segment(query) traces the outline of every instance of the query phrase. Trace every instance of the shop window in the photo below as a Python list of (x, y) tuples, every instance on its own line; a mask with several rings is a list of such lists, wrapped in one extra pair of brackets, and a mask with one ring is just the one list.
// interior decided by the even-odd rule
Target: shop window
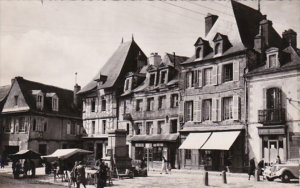
[(229, 64), (227, 64), (223, 66), (223, 82), (225, 82), (232, 81), (233, 79), (233, 64), (231, 63)]
[(178, 94), (172, 94), (171, 97), (171, 108), (174, 108), (179, 106), (178, 98)]
[(153, 144), (153, 161), (161, 161), (162, 159), (163, 148), (163, 144)]
[(207, 100), (203, 100), (202, 116), (202, 120), (205, 121), (213, 120), (212, 119), (212, 99), (205, 99)]
[(135, 160), (142, 160), (144, 155), (144, 147), (137, 147), (136, 145), (135, 150)]
[(185, 160), (191, 160), (191, 150), (190, 149), (186, 149), (185, 152)]
[(223, 98), (223, 110), (222, 108), (223, 116), (223, 120), (233, 119), (231, 118), (233, 118), (232, 114), (233, 116), (232, 109), (232, 97), (225, 97), (227, 98)]

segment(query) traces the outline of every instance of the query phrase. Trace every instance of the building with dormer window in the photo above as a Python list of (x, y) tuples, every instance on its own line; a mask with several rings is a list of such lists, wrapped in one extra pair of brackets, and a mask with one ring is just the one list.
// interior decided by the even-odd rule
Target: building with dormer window
[(2, 144), (0, 150), (8, 154), (16, 153), (20, 150), (30, 149), (40, 153), (43, 155), (49, 154), (60, 148), (69, 148), (80, 147), (81, 145), (80, 139), (83, 133), (81, 118), (81, 107), (77, 105), (79, 100), (75, 94), (79, 89), (77, 84), (74, 88), (74, 91), (64, 89), (27, 80), (21, 77), (16, 77), (12, 80), (12, 84), (8, 93), (6, 99), (3, 103), (3, 107), (1, 111), (1, 140)]

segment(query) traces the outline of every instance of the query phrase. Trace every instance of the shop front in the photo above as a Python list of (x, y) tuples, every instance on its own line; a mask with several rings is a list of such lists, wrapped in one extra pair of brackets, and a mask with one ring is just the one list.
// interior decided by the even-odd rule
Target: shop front
[(221, 171), (226, 169), (232, 172), (239, 172), (243, 171), (244, 144), (244, 133), (241, 131), (222, 131), (218, 132), (216, 131), (214, 132), (206, 132), (190, 133), (187, 135), (182, 135), (181, 138), (183, 141), (180, 147), (179, 147), (181, 155), (181, 163), (183, 168), (190, 169), (203, 169), (214, 171)]
[(132, 144), (132, 151), (131, 155), (133, 160), (138, 163), (139, 161), (144, 160), (149, 163), (149, 168), (161, 168), (161, 163), (163, 155), (169, 162), (169, 163), (172, 168), (178, 168), (177, 157), (178, 159), (177, 152), (178, 144), (178, 140), (179, 134), (169, 134), (167, 135), (137, 135), (133, 136), (130, 140)]

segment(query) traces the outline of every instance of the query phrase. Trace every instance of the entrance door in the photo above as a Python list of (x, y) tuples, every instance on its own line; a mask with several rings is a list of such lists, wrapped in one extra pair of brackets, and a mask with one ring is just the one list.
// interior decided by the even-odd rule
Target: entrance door
[(102, 159), (103, 155), (103, 144), (101, 143), (97, 143), (96, 146), (96, 158), (97, 158), (101, 157)]
[(284, 159), (284, 153), (283, 140), (266, 140), (268, 141), (264, 141), (263, 145), (263, 149), (265, 161), (271, 164), (272, 163), (276, 163), (276, 159), (278, 155), (281, 159)]

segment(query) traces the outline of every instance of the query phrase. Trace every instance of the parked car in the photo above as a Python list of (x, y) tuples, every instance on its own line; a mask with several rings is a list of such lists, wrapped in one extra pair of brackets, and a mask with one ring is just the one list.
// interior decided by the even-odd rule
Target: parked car
[(299, 179), (299, 173), (300, 167), (299, 160), (298, 158), (296, 159), (289, 159), (286, 163), (278, 164), (274, 164), (273, 166), (267, 167), (266, 168), (264, 171), (264, 175), (268, 181), (272, 181), (275, 179), (280, 178), (282, 182), (289, 182), (291, 178), (292, 179)]

